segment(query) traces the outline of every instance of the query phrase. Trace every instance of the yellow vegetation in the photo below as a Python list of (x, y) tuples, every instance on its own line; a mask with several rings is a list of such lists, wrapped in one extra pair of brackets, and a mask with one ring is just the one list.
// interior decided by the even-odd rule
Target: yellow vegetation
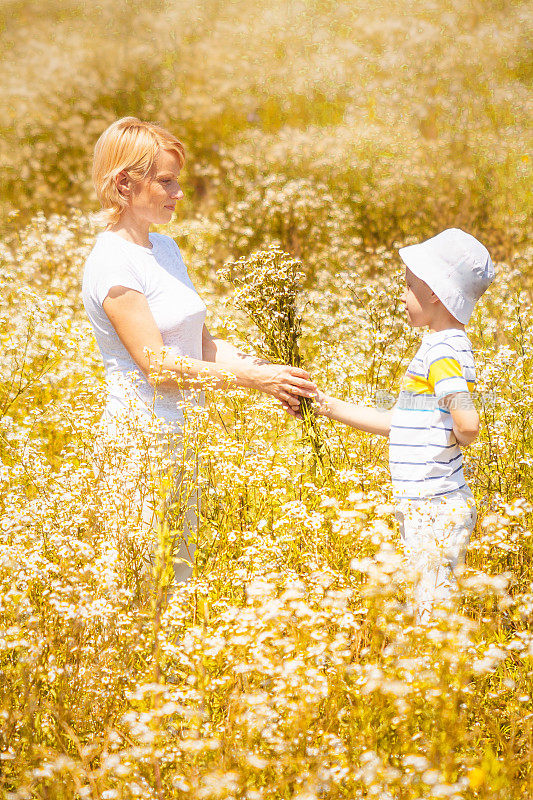
[[(445, 798), (452, 800), (526, 800), (533, 795), (533, 542), (532, 470), (533, 254), (528, 228), (530, 205), (528, 4), (515, 0), (346, 0), (268, 0), (178, 0), (4, 1), (0, 5), (0, 46), (4, 57), (0, 103), (0, 282), (0, 541), (0, 797), (4, 800), (331, 800)], [(198, 451), (202, 510), (195, 577), (163, 603), (169, 527), (161, 526), (155, 581), (147, 585), (142, 566), (154, 535), (139, 524), (126, 471), (117, 484), (106, 479), (106, 461), (95, 458), (95, 426), (106, 400), (100, 360), (81, 302), (81, 273), (97, 231), (89, 166), (95, 140), (112, 119), (131, 113), (165, 124), (186, 143), (188, 158), (183, 183), (186, 201), (166, 232), (175, 237), (208, 309), (210, 329), (252, 350), (258, 333), (228, 299), (232, 292), (216, 269), (273, 243), (303, 261), (301, 358), (319, 384), (333, 395), (381, 403), (394, 393), (418, 339), (402, 316), (399, 246), (454, 225), (475, 234), (493, 254), (498, 276), (467, 327), (477, 359), (481, 437), (466, 452), (467, 474), (480, 514), (461, 581), (461, 605), (424, 629), (414, 625), (404, 602), (410, 583), (396, 545), (384, 441), (319, 421), (329, 469), (317, 472), (303, 429), (268, 398), (236, 391), (210, 392), (207, 409), (189, 413), (190, 444)], [(129, 458), (137, 458), (150, 489), (150, 435)]]

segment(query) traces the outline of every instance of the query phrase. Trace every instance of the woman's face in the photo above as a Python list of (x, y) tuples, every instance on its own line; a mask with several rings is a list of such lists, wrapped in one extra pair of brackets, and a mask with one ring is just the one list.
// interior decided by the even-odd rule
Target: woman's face
[[(161, 150), (147, 176), (142, 180), (133, 182), (126, 176), (129, 203), (126, 214), (131, 217), (140, 225), (168, 223), (172, 217), (177, 202), (183, 198), (183, 193), (178, 182), (180, 163), (176, 154), (171, 151)], [(119, 183), (119, 187), (123, 184)]]

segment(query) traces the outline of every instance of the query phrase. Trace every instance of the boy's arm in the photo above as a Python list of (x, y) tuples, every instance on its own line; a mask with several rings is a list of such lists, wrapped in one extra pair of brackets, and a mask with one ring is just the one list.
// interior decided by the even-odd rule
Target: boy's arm
[(448, 343), (441, 343), (430, 349), (433, 359), (428, 366), (428, 377), (429, 383), (437, 398), (439, 405), (449, 410), (452, 416), (454, 433), (459, 444), (465, 446), (471, 444), (477, 437), (479, 433), (479, 417), (473, 403), (458, 355)]
[(388, 437), (390, 433), (392, 410), (388, 409), (383, 410), (352, 404), (319, 392), (315, 408), (317, 414), (353, 427), (359, 430)]
[(440, 399), (439, 403), (448, 410), (450, 411), (453, 422), (453, 430), (459, 445), (468, 446), (478, 437), (480, 423), (479, 416), (474, 406), (472, 398), (469, 392), (456, 392)]

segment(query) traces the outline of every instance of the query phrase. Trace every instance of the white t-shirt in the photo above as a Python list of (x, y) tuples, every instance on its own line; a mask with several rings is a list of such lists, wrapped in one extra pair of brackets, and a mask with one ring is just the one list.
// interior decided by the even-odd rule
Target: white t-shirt
[(83, 303), (92, 325), (105, 367), (108, 396), (106, 411), (111, 416), (128, 411), (155, 416), (167, 422), (183, 422), (183, 414), (179, 404), (195, 399), (191, 393), (157, 387), (156, 394), (120, 340), (103, 307), (103, 303), (111, 287), (120, 286), (133, 289), (144, 294), (161, 335), (165, 346), (172, 348), (176, 355), (202, 360), (202, 332), (206, 314), (206, 306), (194, 288), (177, 245), (171, 237), (156, 233), (149, 233), (151, 249), (128, 241), (114, 232), (106, 231), (98, 235), (94, 246), (85, 263), (82, 289)]
[(451, 413), (439, 403), (448, 394), (474, 391), (476, 376), (471, 343), (464, 331), (455, 328), (426, 334), (404, 377), (400, 394), (393, 411), (389, 441), (389, 462), (395, 500), (443, 497), (466, 487), (463, 471), (462, 452), (454, 433)]

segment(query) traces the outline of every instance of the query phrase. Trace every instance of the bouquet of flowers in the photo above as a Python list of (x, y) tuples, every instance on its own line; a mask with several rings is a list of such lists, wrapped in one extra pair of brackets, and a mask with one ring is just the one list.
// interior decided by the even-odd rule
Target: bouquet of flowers
[[(231, 302), (250, 319), (258, 330), (260, 355), (271, 362), (301, 367), (299, 343), (302, 327), (302, 318), (298, 308), (298, 300), (302, 278), (301, 262), (274, 245), (267, 250), (258, 251), (225, 266), (221, 273), (236, 288)], [(322, 472), (324, 468), (327, 451), (311, 402), (306, 398), (300, 398), (300, 408), (305, 434), (317, 465)]]

